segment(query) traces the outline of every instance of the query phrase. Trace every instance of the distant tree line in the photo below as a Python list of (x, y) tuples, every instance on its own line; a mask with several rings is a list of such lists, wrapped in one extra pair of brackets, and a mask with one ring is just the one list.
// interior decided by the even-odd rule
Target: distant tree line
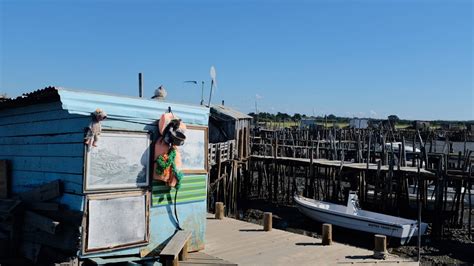
[[(266, 112), (261, 112), (257, 114), (253, 112), (247, 114), (253, 117), (254, 120), (261, 122), (298, 122), (304, 119), (314, 119), (320, 121), (324, 121), (340, 123), (348, 123), (352, 118), (348, 117), (344, 117), (338, 116), (331, 114), (324, 116), (308, 116), (305, 114), (296, 113), (292, 115), (286, 113), (278, 112), (274, 114)], [(412, 124), (414, 120), (401, 119), (396, 115), (390, 115), (385, 119), (380, 119), (366, 118), (375, 122), (379, 122), (384, 120), (388, 120), (393, 124)], [(455, 121), (437, 120), (432, 121), (428, 121), (433, 125), (454, 124), (473, 124), (474, 120), (466, 121)]]

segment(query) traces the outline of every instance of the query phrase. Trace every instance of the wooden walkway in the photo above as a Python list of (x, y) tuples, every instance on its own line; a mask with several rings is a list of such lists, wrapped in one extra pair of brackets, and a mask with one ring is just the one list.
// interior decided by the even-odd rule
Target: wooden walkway
[[(313, 162), (308, 158), (279, 157), (266, 156), (258, 155), (251, 155), (250, 158), (254, 160), (274, 160), (279, 163), (290, 162), (295, 162), (305, 164), (311, 164), (321, 167), (338, 167), (351, 169), (356, 170), (365, 170), (378, 171), (378, 165), (373, 163), (355, 163), (347, 161), (334, 160), (320, 159), (313, 159)], [(406, 173), (417, 174), (419, 169), (416, 167), (410, 167), (408, 166), (402, 167), (398, 170), (395, 165), (394, 170)], [(425, 169), (421, 168), (420, 173), (421, 175), (434, 177), (435, 174)], [(389, 171), (389, 165), (384, 165), (380, 167), (380, 171)]]
[(181, 261), (180, 260), (179, 265), (184, 266), (203, 266), (207, 265), (214, 266), (237, 266), (237, 264), (236, 263), (232, 263), (209, 255), (203, 252), (195, 252), (193, 253), (189, 253), (188, 255), (188, 259), (185, 261)]
[(418, 265), (418, 263), (410, 260), (391, 255), (385, 260), (376, 260), (371, 257), (373, 253), (373, 251), (336, 243), (330, 246), (321, 246), (321, 239), (319, 239), (275, 229), (269, 232), (262, 231), (262, 226), (229, 218), (225, 218), (221, 220), (214, 219), (214, 215), (208, 214), (207, 224), (205, 253), (241, 265), (314, 265), (357, 264), (362, 263), (365, 265)]

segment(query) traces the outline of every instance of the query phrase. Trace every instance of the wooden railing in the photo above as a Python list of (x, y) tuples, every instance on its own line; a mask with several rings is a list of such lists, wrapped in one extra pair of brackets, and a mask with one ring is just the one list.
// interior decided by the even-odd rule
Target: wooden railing
[(211, 143), (208, 145), (209, 149), (209, 164), (210, 166), (215, 165), (219, 162), (223, 162), (228, 161), (233, 159), (236, 154), (236, 150), (235, 140), (230, 140), (230, 141), (218, 143)]

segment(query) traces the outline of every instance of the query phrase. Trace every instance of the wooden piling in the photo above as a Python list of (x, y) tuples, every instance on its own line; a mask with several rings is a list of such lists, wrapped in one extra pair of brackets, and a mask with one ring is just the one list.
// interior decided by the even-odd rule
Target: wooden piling
[(272, 229), (272, 213), (270, 212), (266, 212), (264, 213), (263, 224), (263, 230), (266, 231), (271, 231)]
[(224, 203), (222, 202), (216, 202), (215, 207), (215, 218), (218, 219), (222, 220), (224, 217)]
[[(462, 186), (467, 200), (469, 192), (468, 168), (472, 160), (469, 149), (463, 154), (432, 154), (427, 150), (436, 150), (435, 137), (422, 132), (410, 130), (393, 132), (382, 129), (336, 129), (332, 127), (307, 130), (299, 128), (261, 131), (261, 136), (254, 136), (252, 153), (248, 165), (236, 174), (232, 172), (233, 167), (240, 167), (241, 163), (233, 164), (228, 162), (222, 165), (221, 175), (226, 172), (226, 177), (213, 190), (220, 189), (214, 197), (215, 201), (222, 201), (226, 207), (225, 212), (234, 213), (237, 209), (236, 203), (245, 198), (267, 200), (273, 203), (291, 203), (293, 194), (303, 191), (306, 197), (342, 202), (349, 184), (353, 190), (359, 189), (361, 203), (376, 210), (398, 212), (405, 212), (410, 206), (410, 184), (415, 184), (414, 178), (418, 187), (417, 200), (423, 209), (428, 208), (428, 199), (439, 198), (434, 205), (433, 215), (441, 218), (433, 220), (434, 235), (440, 235), (442, 231), (441, 224), (446, 224), (448, 230), (456, 226), (469, 224), (468, 218), (463, 219), (463, 211), (467, 212), (470, 205), (463, 206), (465, 197), (459, 191)], [(436, 175), (414, 173), (413, 169), (402, 169), (411, 163), (415, 167), (433, 169), (440, 167)], [(448, 192), (448, 187), (456, 187), (455, 201), (451, 204), (445, 200)], [(385, 143), (395, 143), (398, 139), (403, 142), (396, 153), (391, 146), (385, 147)], [(420, 147), (421, 152), (407, 152), (406, 142)], [(347, 161), (364, 163), (365, 167), (345, 166)], [(428, 192), (428, 183), (436, 184), (435, 192)], [(340, 164), (327, 164), (324, 160), (338, 159)], [(431, 213), (425, 212), (422, 218), (429, 220)], [(215, 164), (214, 172), (218, 172), (218, 164)], [(373, 198), (368, 192), (373, 189), (374, 193)], [(378, 164), (376, 169), (371, 163)], [(450, 146), (449, 140), (444, 146)], [(464, 226), (468, 232), (470, 226)], [(251, 173), (248, 178), (244, 173)], [(399, 159), (396, 164), (395, 155)]]
[(376, 234), (374, 238), (375, 245), (373, 257), (376, 259), (385, 259), (387, 256), (387, 251), (386, 244), (387, 244), (385, 235), (380, 235)]
[(322, 245), (331, 245), (332, 243), (332, 225), (326, 223), (322, 225)]

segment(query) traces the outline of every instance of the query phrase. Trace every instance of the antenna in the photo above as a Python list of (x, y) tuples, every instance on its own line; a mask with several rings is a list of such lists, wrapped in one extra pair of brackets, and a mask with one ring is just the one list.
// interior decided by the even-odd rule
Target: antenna
[[(204, 103), (204, 81), (201, 81), (201, 98), (200, 105), (203, 105)], [(187, 80), (189, 81), (184, 81), (184, 83), (192, 83), (196, 85), (198, 84), (198, 81), (192, 80)]]
[(202, 83), (201, 90), (202, 88), (201, 93), (201, 100), (200, 105), (204, 105), (204, 97), (203, 99), (204, 95), (204, 81), (202, 81)]
[(217, 87), (216, 78), (216, 71), (214, 66), (211, 66), (210, 70), (211, 82), (210, 94), (209, 98), (208, 107), (210, 107), (211, 99), (214, 85), (216, 87)]

